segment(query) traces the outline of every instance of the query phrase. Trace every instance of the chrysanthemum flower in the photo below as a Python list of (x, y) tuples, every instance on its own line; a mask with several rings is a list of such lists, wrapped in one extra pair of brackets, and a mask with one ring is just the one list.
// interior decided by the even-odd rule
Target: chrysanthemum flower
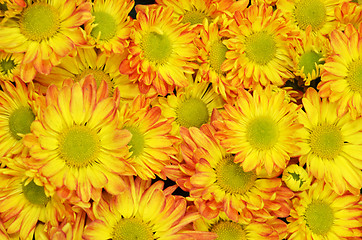
[(361, 3), (356, 3), (359, 1), (353, 1), (349, 2), (345, 2), (334, 9), (334, 12), (336, 20), (339, 24), (338, 28), (343, 31), (348, 24), (351, 24), (357, 29), (360, 23), (362, 22), (362, 2), (360, 1)]
[(296, 37), (290, 46), (290, 50), (293, 61), (293, 72), (296, 76), (300, 77), (302, 81), (304, 86), (309, 86), (311, 81), (316, 79), (316, 78), (320, 77), (320, 73), (326, 58), (330, 53), (330, 46), (329, 41), (326, 37), (319, 35), (315, 35), (311, 33), (311, 26), (309, 26), (304, 33), (303, 31), (297, 39)]
[(21, 66), (21, 77), (24, 81), (28, 82), (32, 80), (37, 72), (44, 74), (48, 74), (53, 66), (59, 64), (61, 58), (67, 56), (77, 45), (86, 44), (82, 34), (80, 26), (92, 17), (90, 12), (91, 6), (91, 2), (58, 0), (54, 1), (44, 0), (39, 1), (27, 0), (27, 5), (20, 14), (11, 19), (9, 19), (5, 25), (0, 26), (0, 48), (7, 52), (14, 53), (25, 53)]
[(300, 111), (298, 119), (305, 126), (299, 134), (302, 139), (298, 144), (301, 148), (300, 167), (307, 163), (307, 171), (320, 180), (326, 180), (338, 194), (342, 194), (347, 190), (357, 194), (362, 186), (362, 157), (362, 145), (361, 141), (362, 137), (362, 118), (353, 120), (350, 114), (346, 114), (340, 117), (337, 116), (337, 104), (330, 102), (326, 99), (321, 100), (317, 92), (313, 89), (309, 87), (302, 101), (305, 111)]
[(43, 240), (47, 239), (64, 240), (82, 239), (82, 237), (85, 225), (86, 217), (86, 213), (83, 211), (77, 212), (79, 211), (73, 211), (74, 219), (64, 219), (63, 221), (59, 221), (57, 225), (50, 226), (49, 224), (45, 227), (47, 227), (46, 232), (47, 237)]
[(281, 217), (285, 217), (289, 215), (289, 199), (294, 195), (287, 187), (282, 187), (282, 182), (280, 178), (265, 178), (257, 174), (253, 171), (245, 172), (240, 164), (235, 162), (234, 156), (226, 153), (225, 149), (221, 146), (215, 137), (216, 129), (209, 124), (205, 124), (200, 129), (193, 127), (187, 129), (181, 127), (181, 135), (184, 141), (181, 145), (181, 151), (184, 161), (180, 166), (181, 176), (177, 180), (177, 184), (183, 189), (190, 193), (189, 200), (193, 201), (202, 216), (209, 219), (217, 217), (220, 211), (224, 211), (228, 217), (234, 221), (239, 221), (239, 219), (255, 220), (263, 222), (276, 216)]
[(123, 53), (129, 44), (129, 37), (131, 32), (132, 24), (133, 23), (128, 15), (134, 6), (134, 0), (123, 0), (119, 1), (113, 0), (96, 0), (93, 2), (92, 13), (93, 18), (85, 24), (84, 28), (87, 35), (88, 44), (96, 47), (108, 54), (117, 53)]
[(108, 97), (107, 84), (103, 81), (97, 90), (96, 82), (91, 76), (78, 82), (66, 82), (62, 88), (58, 89), (53, 85), (49, 87), (46, 97), (47, 105), (39, 111), (39, 119), (33, 122), (31, 129), (32, 134), (28, 134), (24, 139), (24, 144), (30, 148), (30, 153), (36, 160), (30, 163), (58, 189), (61, 196), (65, 197), (73, 193), (83, 202), (87, 202), (91, 199), (98, 201), (103, 188), (113, 194), (119, 194), (123, 189), (123, 182), (119, 174), (134, 174), (134, 170), (122, 159), (128, 154), (127, 145), (131, 138), (130, 131), (118, 129), (116, 117), (117, 103), (113, 98)]
[(303, 191), (309, 188), (312, 180), (312, 177), (308, 175), (307, 171), (302, 167), (297, 165), (298, 164), (290, 164), (283, 172), (282, 179), (288, 187), (290, 189), (293, 191)]
[(166, 97), (159, 97), (154, 105), (160, 106), (162, 110), (162, 115), (166, 118), (173, 118), (172, 125), (172, 134), (178, 136), (179, 136), (179, 130), (181, 126), (188, 128), (191, 127), (196, 127), (198, 128), (204, 124), (209, 123), (213, 109), (223, 109), (224, 101), (221, 96), (216, 93), (209, 83), (205, 82), (193, 82), (192, 76), (188, 75), (189, 82), (189, 86), (185, 88), (180, 88), (176, 89), (176, 94), (171, 94)]
[(224, 106), (225, 111), (221, 113), (223, 120), (218, 120), (218, 126), (220, 130), (216, 136), (220, 139), (222, 145), (229, 153), (236, 154), (235, 158), (235, 162), (241, 163), (243, 170), (247, 172), (255, 169), (258, 174), (264, 167), (269, 175), (274, 170), (278, 171), (285, 168), (290, 156), (294, 156), (299, 149), (295, 144), (300, 140), (296, 131), (303, 126), (297, 122), (297, 116), (299, 108), (295, 103), (286, 101), (286, 95), (284, 91), (277, 92), (273, 92), (269, 86), (264, 91), (261, 87), (257, 87), (252, 93), (245, 91), (238, 98), (234, 106), (228, 104)]
[(45, 180), (34, 170), (30, 169), (27, 165), (24, 164), (27, 160), (23, 158), (17, 157), (10, 159), (2, 158), (1, 161), (3, 165), (0, 169), (0, 216), (9, 235), (19, 234), (20, 239), (32, 239), (36, 225), (39, 221), (45, 223), (56, 224), (58, 220), (64, 219), (67, 215), (69, 218), (72, 211), (69, 205), (62, 202), (58, 196), (52, 190), (52, 186)]
[(340, 196), (335, 193), (328, 185), (317, 181), (311, 187), (308, 191), (304, 191), (298, 194), (293, 200), (293, 207), (291, 211), (291, 216), (286, 220), (289, 222), (288, 227), (289, 236), (288, 239), (293, 240), (300, 240), (309, 239), (313, 240), (352, 239), (360, 239), (362, 236), (362, 206), (358, 205), (361, 197), (348, 194)]
[(26, 4), (24, 0), (0, 0), (0, 23), (3, 24), (9, 19), (20, 13), (25, 6), (26, 8)]
[(330, 37), (331, 41), (331, 45), (333, 52), (331, 56), (327, 58), (321, 78), (321, 82), (318, 86), (320, 96), (324, 99), (328, 97), (331, 102), (338, 102), (339, 105), (338, 110), (339, 117), (349, 111), (352, 113), (353, 117), (361, 116), (362, 112), (362, 77), (361, 73), (362, 69), (362, 46), (359, 42), (362, 37), (362, 26), (357, 30), (349, 23), (344, 32), (337, 30), (332, 32)]
[(171, 119), (162, 119), (161, 110), (158, 106), (150, 108), (150, 100), (145, 98), (144, 96), (139, 96), (131, 103), (127, 103), (120, 106), (119, 113), (119, 123), (118, 127), (121, 129), (127, 129), (132, 135), (131, 141), (128, 144), (131, 155), (126, 160), (132, 165), (135, 170), (137, 175), (143, 179), (154, 178), (156, 173), (158, 176), (165, 165), (169, 164), (170, 158), (177, 153), (173, 147), (174, 137), (170, 135), (170, 131), (172, 130)]
[(162, 240), (171, 239), (199, 239), (198, 237), (208, 233), (185, 230), (185, 226), (196, 220), (200, 217), (196, 212), (188, 212), (186, 200), (183, 197), (171, 195), (172, 190), (168, 189), (163, 190), (163, 181), (158, 181), (152, 185), (150, 180), (146, 181), (139, 178), (127, 177), (125, 180), (127, 186), (125, 191), (120, 195), (111, 197), (107, 197), (94, 206), (93, 210), (95, 219), (87, 225), (84, 232), (83, 239), (90, 240), (125, 239), (143, 239), (147, 240), (156, 239)]
[(27, 87), (22, 81), (16, 80), (15, 82), (15, 86), (10, 82), (4, 82), (3, 87), (3, 91), (0, 91), (0, 157), (8, 155), (10, 156), (21, 153), (24, 149), (23, 140), (24, 135), (30, 133), (30, 127), (33, 121), (35, 120), (39, 106), (41, 103), (41, 96), (38, 96), (34, 91), (32, 83)]
[(286, 24), (286, 20), (281, 17), (280, 10), (274, 11), (272, 7), (264, 4), (260, 6), (252, 5), (243, 12), (236, 11), (234, 15), (234, 21), (230, 23), (226, 29), (220, 32), (221, 35), (227, 37), (223, 42), (229, 50), (226, 55), (227, 60), (222, 65), (222, 70), (228, 72), (227, 79), (232, 79), (236, 87), (242, 83), (246, 89), (260, 84), (264, 86), (270, 83), (280, 86), (289, 78), (294, 77), (290, 71), (292, 65), (288, 51), (288, 40), (287, 35), (290, 31)]
[(12, 81), (12, 82), (16, 79), (20, 79), (20, 65), (24, 56), (23, 54), (13, 53), (13, 54), (2, 52), (0, 52), (0, 81)]
[(281, 220), (276, 218), (271, 219), (265, 222), (257, 222), (253, 220), (250, 222), (245, 221), (242, 219), (236, 222), (227, 217), (225, 213), (221, 212), (219, 216), (210, 220), (202, 217), (194, 222), (194, 226), (195, 230), (202, 231), (208, 231), (216, 233), (218, 236), (217, 240), (227, 240), (231, 239), (246, 240), (277, 240), (282, 239), (286, 236), (287, 230), (287, 224)]
[(134, 24), (134, 29), (131, 35), (131, 41), (129, 49), (130, 55), (120, 64), (120, 72), (130, 76), (130, 80), (134, 82), (138, 81), (140, 89), (142, 93), (147, 93), (152, 85), (154, 86), (159, 94), (164, 95), (172, 91), (175, 86), (184, 87), (188, 85), (188, 81), (184, 73), (194, 73), (194, 69), (197, 68), (197, 64), (193, 62), (196, 58), (197, 52), (196, 46), (192, 43), (196, 36), (194, 32), (188, 30), (187, 25), (174, 18), (172, 8), (159, 7), (148, 7), (137, 12), (137, 19)]
[(309, 25), (312, 27), (312, 33), (318, 33), (323, 35), (327, 35), (337, 26), (337, 22), (335, 20), (334, 9), (342, 3), (349, 0), (280, 0), (276, 4), (277, 8), (281, 10), (286, 19), (290, 19), (290, 23), (293, 27), (299, 31), (305, 31)]

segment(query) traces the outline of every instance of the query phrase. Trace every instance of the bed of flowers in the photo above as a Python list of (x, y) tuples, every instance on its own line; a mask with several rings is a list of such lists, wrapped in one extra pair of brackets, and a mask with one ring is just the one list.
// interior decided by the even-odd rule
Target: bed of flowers
[(0, 240), (64, 240), (169, 240), (173, 239), (220, 240), (313, 240), (362, 239), (362, 29), (362, 1), (332, 0), (157, 0), (145, 6), (131, 0), (0, 0)]

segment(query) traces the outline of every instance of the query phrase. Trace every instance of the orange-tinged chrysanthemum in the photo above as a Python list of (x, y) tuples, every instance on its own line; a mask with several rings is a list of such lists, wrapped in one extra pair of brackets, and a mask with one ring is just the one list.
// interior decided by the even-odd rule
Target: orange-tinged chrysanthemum
[(30, 127), (33, 121), (35, 120), (37, 113), (42, 101), (42, 97), (37, 95), (34, 91), (33, 85), (31, 83), (27, 87), (23, 81), (15, 80), (15, 86), (10, 82), (4, 82), (2, 86), (4, 91), (0, 91), (0, 156), (10, 156), (21, 153), (24, 149), (23, 139), (24, 135), (30, 133)]
[(25, 54), (13, 53), (14, 54), (2, 52), (0, 50), (0, 81), (12, 81), (12, 82), (16, 79), (20, 79), (20, 65)]
[(362, 22), (362, 5), (353, 1), (349, 2), (345, 2), (334, 9), (335, 18), (339, 25), (338, 27), (340, 30), (344, 30), (347, 25), (351, 24), (357, 29), (359, 24)]
[(36, 225), (40, 222), (52, 224), (56, 224), (58, 220), (62, 220), (66, 217), (71, 218), (71, 209), (69, 204), (63, 203), (59, 197), (54, 193), (53, 189), (46, 180), (38, 174), (36, 170), (30, 168), (23, 162), (27, 162), (26, 158), (17, 157), (13, 158), (1, 158), (2, 168), (0, 168), (0, 216), (3, 222), (7, 232), (10, 236), (18, 234), (19, 239), (32, 239)]
[(130, 76), (130, 80), (134, 82), (138, 81), (139, 87), (142, 93), (147, 93), (152, 85), (154, 86), (159, 94), (164, 95), (172, 91), (175, 86), (184, 87), (188, 85), (188, 81), (184, 73), (194, 73), (194, 69), (197, 68), (197, 64), (193, 62), (196, 58), (197, 54), (196, 46), (193, 43), (196, 34), (188, 29), (186, 24), (181, 23), (180, 20), (175, 19), (172, 14), (173, 9), (159, 6), (157, 7), (150, 7), (144, 8), (137, 13), (137, 19), (134, 24), (134, 29), (131, 34), (131, 40), (129, 49), (130, 53), (128, 57), (120, 64), (120, 72)]
[(145, 98), (144, 96), (137, 96), (133, 102), (121, 105), (119, 109), (119, 123), (118, 127), (121, 129), (127, 129), (132, 135), (131, 141), (128, 144), (131, 155), (126, 160), (135, 170), (137, 175), (143, 179), (155, 178), (155, 174), (158, 175), (160, 174), (165, 165), (169, 164), (170, 158), (176, 154), (176, 151), (173, 146), (174, 137), (170, 135), (170, 131), (172, 130), (171, 119), (165, 119), (161, 117), (161, 109), (157, 106), (150, 108), (150, 100)]
[(91, 11), (93, 18), (84, 25), (84, 28), (87, 35), (88, 45), (94, 46), (108, 54), (117, 53), (123, 53), (129, 44), (129, 38), (133, 23), (128, 15), (134, 6), (134, 0), (122, 0), (118, 1), (114, 0), (95, 0), (93, 2), (92, 11)]
[(197, 212), (191, 212), (187, 210), (187, 205), (186, 201), (183, 197), (171, 195), (172, 191), (170, 188), (163, 190), (163, 182), (159, 181), (151, 185), (151, 180), (142, 180), (139, 178), (128, 177), (124, 180), (127, 186), (125, 191), (121, 195), (115, 196), (106, 196), (97, 204), (93, 207), (94, 218), (86, 227), (84, 232), (83, 239), (88, 240), (127, 239), (141, 239), (150, 240), (157, 239), (161, 240), (182, 239), (208, 239), (199, 237), (211, 235), (206, 232), (199, 232), (186, 229), (185, 227), (200, 217)]
[(307, 169), (316, 179), (327, 181), (338, 194), (343, 194), (347, 189), (355, 194), (359, 194), (359, 189), (362, 188), (362, 141), (362, 117), (353, 120), (350, 114), (346, 114), (340, 117), (337, 114), (337, 104), (329, 102), (326, 98), (321, 100), (316, 90), (309, 88), (306, 93), (302, 101), (305, 111), (300, 111), (298, 118), (299, 122), (305, 126), (299, 134), (302, 140), (298, 145), (301, 149), (299, 153), (301, 166), (307, 163)]
[(25, 53), (24, 57), (21, 64), (21, 77), (24, 81), (28, 82), (32, 80), (37, 72), (44, 74), (48, 74), (53, 66), (59, 64), (61, 59), (67, 55), (78, 45), (86, 44), (82, 34), (80, 26), (91, 18), (91, 3), (83, 1), (75, 1), (57, 0), (53, 1), (45, 0), (37, 1), (27, 0), (27, 6), (23, 9), (21, 13), (8, 20), (5, 25), (0, 26), (0, 48), (7, 52), (14, 53)]
[(179, 186), (190, 193), (189, 199), (193, 201), (201, 214), (208, 219), (214, 218), (218, 215), (220, 211), (224, 211), (228, 217), (234, 221), (239, 221), (239, 219), (249, 220), (253, 219), (263, 222), (274, 217), (285, 217), (289, 215), (289, 199), (294, 195), (287, 187), (282, 187), (282, 182), (280, 178), (265, 178), (266, 174), (262, 175), (258, 175), (253, 171), (245, 172), (240, 164), (236, 163), (233, 155), (226, 153), (226, 151), (215, 137), (216, 129), (209, 124), (205, 124), (200, 129), (193, 127), (187, 129), (181, 127), (181, 135), (184, 141), (181, 145), (181, 151), (184, 161), (180, 166), (181, 175), (177, 180)]
[(326, 98), (328, 97), (331, 102), (335, 102), (339, 103), (338, 112), (339, 117), (348, 111), (352, 113), (353, 117), (357, 117), (362, 115), (362, 46), (361, 42), (362, 34), (362, 26), (357, 29), (352, 26), (354, 25), (348, 24), (344, 32), (338, 30), (332, 31), (330, 38), (332, 50), (332, 54), (326, 60), (322, 74), (320, 84), (318, 85), (319, 93), (322, 98)]
[(229, 50), (226, 55), (226, 59), (222, 66), (222, 70), (228, 72), (227, 79), (233, 79), (233, 85), (238, 86), (242, 83), (247, 89), (257, 85), (261, 85), (265, 86), (270, 83), (280, 86), (288, 79), (294, 77), (290, 71), (292, 65), (288, 51), (288, 41), (287, 34), (291, 33), (286, 23), (286, 20), (281, 17), (281, 13), (278, 9), (274, 11), (272, 7), (264, 4), (260, 6), (252, 5), (244, 11), (236, 11), (233, 16), (234, 21), (229, 24), (225, 30), (220, 31), (221, 35), (227, 37), (223, 42)]
[(264, 167), (268, 174), (285, 168), (291, 156), (295, 156), (299, 149), (295, 144), (300, 141), (297, 132), (302, 126), (297, 121), (299, 107), (294, 103), (287, 101), (285, 91), (274, 92), (270, 86), (265, 89), (258, 87), (252, 93), (245, 91), (239, 96), (234, 106), (228, 104), (224, 106), (225, 111), (221, 113), (223, 119), (218, 120), (218, 126), (220, 130), (217, 135), (220, 140), (222, 145), (230, 153), (235, 154), (235, 162), (241, 163), (244, 171), (248, 171), (255, 170), (258, 174)]
[(293, 201), (290, 217), (287, 218), (289, 235), (288, 239), (293, 240), (303, 240), (307, 239), (316, 240), (332, 240), (337, 239), (341, 240), (354, 239), (361, 239), (362, 235), (362, 206), (357, 203), (361, 200), (361, 196), (356, 196), (349, 194), (345, 194), (340, 196), (333, 191), (328, 185), (321, 182), (316, 181), (309, 190), (297, 194)]
[(20, 13), (25, 6), (26, 8), (26, 4), (24, 0), (0, 0), (0, 23), (3, 24), (9, 19)]
[(31, 126), (31, 133), (24, 138), (24, 144), (30, 148), (30, 153), (35, 159), (31, 164), (56, 187), (62, 197), (67, 197), (74, 193), (82, 202), (87, 202), (91, 199), (98, 201), (103, 188), (113, 194), (119, 194), (123, 189), (123, 184), (120, 174), (134, 174), (134, 170), (122, 159), (128, 154), (127, 145), (131, 138), (130, 131), (118, 129), (116, 115), (117, 107), (117, 98), (108, 97), (107, 85), (104, 80), (97, 90), (95, 80), (90, 76), (78, 82), (67, 81), (60, 90), (54, 85), (49, 87), (46, 96), (46, 105), (39, 112), (38, 120), (34, 121)]

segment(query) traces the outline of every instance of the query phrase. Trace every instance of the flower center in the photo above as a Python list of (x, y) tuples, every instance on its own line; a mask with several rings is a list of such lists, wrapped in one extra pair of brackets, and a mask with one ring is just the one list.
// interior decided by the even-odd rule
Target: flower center
[(192, 11), (187, 11), (184, 15), (182, 21), (182, 23), (190, 23), (191, 25), (198, 24), (202, 24), (202, 23), (205, 18), (207, 18), (207, 15), (203, 12), (196, 10), (190, 10)]
[(46, 205), (48, 202), (50, 198), (46, 196), (44, 191), (44, 187), (36, 185), (33, 180), (29, 184), (25, 185), (23, 183), (22, 190), (26, 198), (30, 203), (38, 205)]
[(67, 165), (73, 167), (84, 167), (91, 163), (96, 159), (98, 151), (100, 150), (99, 142), (100, 142), (99, 138), (96, 132), (89, 128), (85, 126), (72, 126), (61, 134), (59, 144), (60, 155)]
[(207, 106), (201, 99), (197, 98), (189, 98), (181, 103), (177, 109), (176, 112), (177, 117), (177, 121), (180, 125), (188, 128), (191, 127), (195, 127), (199, 128), (203, 124), (207, 123), (209, 120), (209, 114)]
[(8, 10), (7, 4), (5, 3), (0, 3), (0, 12), (4, 12)]
[(350, 86), (353, 91), (356, 91), (362, 94), (362, 59), (358, 59), (357, 61), (352, 62), (349, 66), (349, 74), (347, 78), (347, 80)]
[(252, 61), (260, 65), (265, 65), (271, 61), (274, 57), (276, 53), (276, 43), (273, 36), (264, 31), (262, 31), (253, 34), (247, 37), (245, 43), (245, 48), (246, 48), (245, 52), (247, 57)]
[(317, 127), (311, 132), (310, 139), (310, 145), (313, 152), (317, 155), (322, 158), (332, 159), (337, 156), (340, 151), (344, 142), (342, 138), (341, 131), (336, 126), (327, 124), (325, 125), (321, 125)]
[(12, 136), (17, 140), (18, 140), (22, 139), (23, 138), (17, 134), (25, 134), (30, 133), (30, 127), (35, 118), (35, 116), (31, 108), (24, 106), (22, 106), (12, 112), (9, 117), (9, 128)]
[(12, 72), (14, 70), (17, 65), (14, 61), (13, 59), (7, 58), (9, 59), (4, 59), (0, 60), (0, 73), (1, 71), (4, 75), (8, 75), (7, 74)]
[(227, 221), (219, 221), (219, 222), (212, 226), (211, 230), (209, 231), (216, 233), (218, 236), (217, 240), (247, 240), (245, 231), (243, 226), (242, 225), (235, 222)]
[(137, 156), (141, 153), (143, 152), (145, 141), (143, 134), (139, 132), (136, 128), (130, 127), (128, 127), (124, 128), (131, 132), (132, 136), (132, 137), (129, 143), (128, 144), (130, 147), (130, 151), (132, 152), (132, 156)]
[(114, 85), (111, 77), (110, 76), (110, 75), (99, 69), (86, 69), (76, 76), (75, 81), (79, 81), (83, 78), (89, 75), (93, 75), (94, 78), (98, 87), (99, 87), (102, 80), (106, 81), (110, 95), (111, 94), (113, 93)]
[(295, 18), (298, 25), (302, 30), (304, 30), (310, 25), (311, 25), (313, 30), (315, 31), (321, 29), (324, 24), (326, 20), (327, 15), (326, 14), (326, 7), (322, 0), (301, 0), (295, 4), (294, 13)]
[(279, 137), (279, 130), (276, 122), (272, 119), (268, 117), (265, 117), (261, 116), (263, 117), (258, 117), (251, 121), (247, 127), (247, 139), (252, 147), (261, 150), (265, 150), (273, 147), (276, 143)]
[(323, 235), (329, 232), (333, 224), (334, 218), (334, 214), (332, 208), (326, 203), (322, 201), (318, 200), (313, 202), (308, 205), (305, 211), (305, 215), (304, 215), (306, 222), (307, 226), (311, 229), (312, 232), (319, 235)]
[(256, 179), (256, 174), (252, 171), (248, 172), (244, 172), (243, 168), (238, 164), (234, 162), (232, 156), (228, 156), (221, 160), (218, 164), (216, 170), (216, 180), (218, 185), (226, 192), (234, 194), (242, 194), (246, 192), (253, 186)]
[(322, 57), (322, 54), (316, 52), (312, 50), (311, 51), (306, 52), (300, 56), (299, 65), (300, 70), (303, 66), (304, 68), (304, 74), (308, 74), (312, 75), (313, 70), (316, 71), (316, 65), (323, 63), (322, 64), (325, 62), (319, 61)]
[(168, 36), (154, 32), (150, 32), (144, 36), (143, 40), (141, 44), (145, 57), (150, 61), (160, 64), (167, 62), (167, 61), (170, 56), (172, 52), (172, 45), (170, 40)]
[(38, 2), (31, 5), (24, 10), (20, 18), (20, 28), (22, 33), (29, 39), (33, 41), (39, 41), (45, 40), (55, 35), (60, 27), (60, 23), (59, 16), (56, 9), (50, 5), (45, 3)]
[(209, 55), (210, 65), (213, 69), (215, 71), (219, 73), (221, 73), (222, 72), (221, 67), (222, 63), (226, 60), (226, 53), (228, 50), (228, 48), (220, 41), (216, 41), (211, 44), (210, 52)]
[(150, 227), (145, 223), (143, 221), (136, 218), (122, 218), (114, 227), (114, 229), (112, 235), (112, 239), (115, 240), (153, 240), (154, 238), (153, 233)]
[(117, 25), (115, 20), (112, 15), (108, 13), (100, 11), (93, 12), (94, 20), (94, 26), (91, 32), (91, 36), (97, 39), (99, 34), (99, 40), (108, 40), (112, 38), (116, 35), (117, 31)]

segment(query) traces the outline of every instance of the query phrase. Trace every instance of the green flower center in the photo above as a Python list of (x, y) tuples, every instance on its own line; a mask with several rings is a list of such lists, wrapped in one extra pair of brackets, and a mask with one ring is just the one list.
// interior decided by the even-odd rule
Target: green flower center
[(349, 72), (348, 77), (347, 75), (347, 80), (350, 86), (353, 91), (356, 91), (362, 94), (362, 59), (358, 59), (358, 60), (351, 63), (348, 68)]
[(30, 133), (30, 127), (35, 118), (35, 116), (33, 112), (30, 107), (24, 106), (22, 106), (12, 112), (9, 117), (9, 128), (12, 136), (17, 140), (18, 140), (22, 139), (23, 138), (17, 134), (25, 134)]
[(273, 36), (264, 31), (260, 31), (262, 32), (258, 32), (254, 33), (246, 38), (245, 45), (245, 53), (247, 57), (248, 58), (253, 62), (254, 62), (260, 65), (265, 65), (269, 63), (274, 57), (276, 53), (276, 43)]
[(305, 30), (310, 24), (311, 26), (314, 31), (318, 30), (323, 27), (323, 26), (326, 21), (326, 7), (322, 0), (301, 0), (295, 3), (294, 13), (295, 19), (300, 29)]
[(202, 24), (203, 20), (208, 17), (205, 13), (197, 10), (193, 10), (189, 11), (186, 11), (181, 22), (184, 23), (190, 23), (191, 25), (198, 24)]
[(308, 205), (305, 211), (304, 218), (305, 216), (306, 225), (310, 228), (312, 232), (319, 235), (323, 235), (327, 234), (333, 225), (334, 218), (334, 214), (332, 209), (329, 204), (319, 200), (313, 202)]
[(117, 31), (117, 24), (113, 16), (108, 13), (100, 11), (93, 12), (93, 14), (95, 18), (93, 22), (94, 26), (91, 32), (91, 36), (97, 39), (99, 34), (99, 40), (109, 40), (113, 38), (116, 35)]
[(130, 127), (126, 127), (124, 128), (131, 132), (132, 136), (132, 138), (130, 142), (128, 144), (130, 147), (130, 151), (132, 152), (132, 156), (138, 156), (141, 152), (142, 154), (145, 144), (145, 142), (144, 135), (137, 130), (136, 128)]
[(150, 227), (145, 223), (143, 221), (136, 218), (122, 218), (114, 227), (114, 229), (112, 235), (112, 239), (115, 240), (153, 240), (154, 238), (153, 233)]
[(3, 12), (7, 11), (8, 9), (7, 4), (5, 3), (0, 3), (0, 11)]
[(45, 195), (44, 187), (43, 186), (39, 186), (34, 183), (34, 181), (31, 181), (29, 184), (25, 185), (23, 183), (22, 190), (26, 198), (30, 203), (38, 205), (46, 205), (50, 199), (50, 198)]
[(304, 68), (304, 69), (303, 73), (307, 75), (309, 74), (312, 75), (313, 70), (316, 71), (317, 71), (316, 66), (317, 65), (325, 63), (319, 60), (322, 58), (322, 54), (318, 53), (314, 51), (308, 51), (301, 55), (299, 62), (299, 66), (300, 70), (303, 66)]
[(277, 143), (279, 136), (279, 130), (276, 122), (272, 119), (268, 117), (265, 117), (261, 116), (263, 117), (258, 117), (252, 120), (248, 125), (246, 130), (247, 130), (246, 136), (248, 141), (252, 147), (260, 150), (264, 150), (272, 148)]
[(89, 75), (93, 75), (94, 78), (98, 88), (100, 85), (102, 80), (104, 80), (107, 84), (109, 92), (112, 96), (114, 88), (114, 86), (113, 79), (110, 77), (111, 76), (100, 69), (86, 69), (83, 71), (75, 77), (75, 81), (79, 81), (83, 78)]
[(0, 72), (5, 75), (9, 74), (7, 73), (12, 73), (12, 72), (15, 68), (17, 65), (14, 60), (9, 57), (10, 58), (5, 59), (1, 59), (0, 62)]
[(239, 164), (234, 162), (233, 157), (229, 156), (221, 160), (218, 164), (216, 168), (216, 181), (220, 188), (229, 193), (236, 194), (242, 194), (248, 191), (254, 185), (256, 178), (256, 174), (252, 171), (248, 172), (244, 172), (243, 168)]
[(203, 124), (207, 123), (209, 120), (209, 112), (207, 106), (201, 99), (197, 98), (189, 98), (181, 103), (176, 110), (177, 120), (176, 120), (180, 125), (188, 128), (191, 127), (195, 127), (199, 128)]
[(150, 32), (144, 36), (141, 45), (142, 48), (145, 56), (149, 61), (154, 62), (159, 64), (166, 63), (172, 53), (172, 45), (170, 40), (168, 36), (163, 34), (161, 34), (154, 32)]
[(220, 41), (216, 41), (212, 43), (210, 47), (210, 51), (209, 55), (210, 65), (213, 70), (219, 73), (221, 73), (222, 72), (221, 67), (222, 63), (226, 60), (226, 53), (228, 50), (228, 48)]
[(98, 153), (100, 149), (100, 141), (98, 136), (96, 132), (89, 128), (85, 126), (73, 126), (61, 133), (59, 144), (60, 155), (67, 165), (73, 167), (85, 167), (95, 161)]
[(227, 221), (219, 221), (219, 222), (212, 226), (212, 227), (210, 231), (216, 233), (219, 237), (215, 239), (217, 240), (247, 240), (246, 233), (244, 229), (243, 225), (240, 224), (235, 222)]
[(48, 4), (39, 2), (31, 5), (24, 10), (20, 18), (20, 29), (23, 34), (29, 39), (33, 41), (39, 41), (45, 40), (55, 35), (60, 27), (60, 23), (59, 16), (56, 9), (52, 6)]
[(311, 132), (310, 137), (310, 145), (313, 152), (317, 155), (322, 158), (331, 159), (335, 158), (341, 150), (342, 146), (344, 142), (342, 138), (341, 130), (333, 125), (325, 124), (327, 125), (322, 125), (318, 126)]

